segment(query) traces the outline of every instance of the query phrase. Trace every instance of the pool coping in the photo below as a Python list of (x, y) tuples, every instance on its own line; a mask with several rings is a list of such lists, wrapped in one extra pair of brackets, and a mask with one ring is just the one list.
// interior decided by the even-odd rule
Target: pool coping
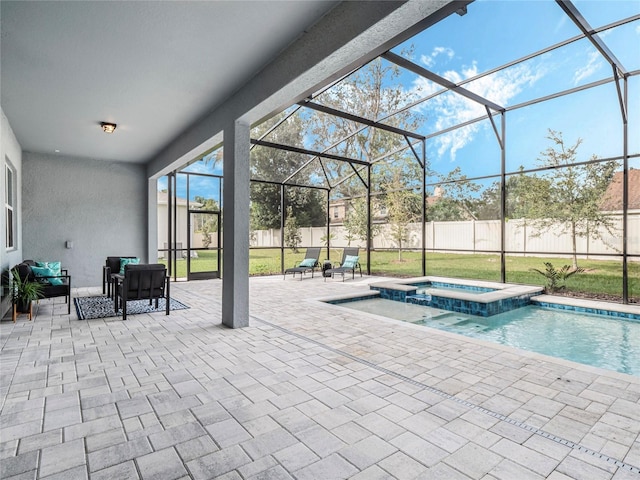
[[(544, 288), (537, 286), (523, 285), (433, 276), (425, 276), (374, 283), (370, 284), (370, 288), (381, 292), (381, 297), (397, 301), (413, 303), (456, 312), (487, 317), (494, 315), (530, 304), (530, 298), (542, 294)], [(465, 291), (447, 290), (442, 290), (437, 293), (425, 294), (418, 294), (417, 290), (425, 283), (437, 283), (492, 290), (480, 293), (476, 290)]]
[[(479, 280), (469, 280), (456, 278), (433, 276), (424, 276), (399, 279), (387, 280), (370, 284), (370, 288), (378, 292), (383, 289), (394, 290), (404, 296), (418, 289), (415, 283), (434, 282), (495, 289), (491, 292), (479, 293), (471, 293), (452, 291), (442, 292), (437, 295), (457, 301), (472, 302), (479, 304), (488, 304), (516, 297), (529, 296), (529, 303), (548, 308), (555, 308), (583, 313), (589, 313), (609, 316), (634, 321), (640, 321), (640, 305), (633, 305), (570, 297), (543, 294), (543, 287), (537, 286), (503, 283)], [(343, 298), (335, 298), (326, 300), (339, 300), (333, 304), (355, 299), (347, 295)], [(356, 294), (355, 297), (372, 298), (373, 295)], [(435, 308), (445, 308), (436, 305)], [(383, 294), (382, 298), (386, 298)]]
[(543, 294), (531, 298), (531, 302), (539, 306), (550, 308), (554, 308), (582, 313), (588, 313), (609, 316), (634, 321), (640, 321), (640, 305), (619, 304), (594, 300), (584, 299), (571, 297), (557, 296), (547, 294)]
[(418, 288), (414, 283), (432, 282), (445, 283), (464, 286), (469, 286), (493, 289), (495, 291), (479, 293), (476, 291), (472, 293), (452, 291), (442, 292), (441, 296), (451, 298), (482, 303), (489, 303), (524, 294), (534, 294), (538, 292), (542, 293), (544, 287), (483, 281), (434, 276), (425, 276), (423, 277), (416, 277), (391, 281), (379, 282), (370, 284), (370, 288), (389, 288), (407, 292)]
[(319, 301), (328, 304), (337, 304), (359, 300), (363, 300), (375, 298), (380, 298), (380, 292), (371, 290), (367, 292), (356, 292), (346, 293), (338, 295), (333, 295), (328, 297), (314, 298), (314, 301)]

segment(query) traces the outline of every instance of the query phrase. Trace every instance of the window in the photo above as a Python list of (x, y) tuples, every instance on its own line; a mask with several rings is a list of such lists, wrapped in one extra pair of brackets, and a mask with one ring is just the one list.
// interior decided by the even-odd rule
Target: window
[(17, 246), (15, 244), (16, 236), (16, 224), (17, 226), (15, 209), (16, 201), (16, 176), (14, 171), (7, 162), (5, 179), (6, 183), (5, 212), (6, 238), (6, 249), (13, 249)]
[(339, 216), (339, 209), (336, 207), (334, 207), (334, 217), (336, 220)]

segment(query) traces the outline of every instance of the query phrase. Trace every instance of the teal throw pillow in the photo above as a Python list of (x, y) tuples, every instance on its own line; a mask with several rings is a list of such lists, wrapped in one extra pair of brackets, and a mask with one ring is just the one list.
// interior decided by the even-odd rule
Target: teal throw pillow
[(36, 261), (36, 266), (39, 267), (43, 267), (51, 269), (54, 272), (53, 275), (58, 276), (62, 275), (61, 274), (61, 262), (57, 261), (58, 262), (42, 262)]
[(63, 279), (55, 277), (53, 278), (49, 278), (48, 280), (51, 285), (60, 286), (58, 285), (63, 285), (64, 283)]
[(120, 274), (123, 275), (125, 274), (125, 266), (128, 264), (139, 264), (141, 259), (137, 258), (122, 258), (120, 261)]
[(298, 265), (301, 267), (310, 267), (308, 268), (314, 267), (314, 266), (316, 263), (316, 259), (310, 258), (306, 258)]
[(342, 267), (347, 268), (353, 268), (357, 265), (359, 258), (359, 256), (355, 256), (347, 255), (343, 264), (342, 263)]
[[(32, 266), (31, 269), (39, 283), (54, 285), (62, 285), (63, 283), (62, 279), (58, 278), (55, 278), (55, 272), (51, 268), (45, 267)], [(51, 277), (53, 278), (46, 278)]]

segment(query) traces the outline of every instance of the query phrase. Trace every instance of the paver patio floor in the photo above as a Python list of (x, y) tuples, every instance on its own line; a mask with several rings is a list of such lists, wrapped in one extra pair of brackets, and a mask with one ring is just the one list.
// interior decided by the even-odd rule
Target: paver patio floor
[[(367, 284), (381, 278), (347, 280), (251, 278), (251, 325), (235, 331), (221, 326), (221, 282), (216, 280), (172, 284), (172, 296), (191, 307), (166, 316), (161, 313), (82, 321), (61, 302), (41, 301), (34, 322), (21, 315), (17, 322), (0, 323), (0, 400), (0, 479), (291, 479), (543, 479), (640, 479), (640, 377), (623, 375), (361, 313), (318, 302), (317, 298), (369, 289)], [(98, 295), (97, 289), (78, 289), (77, 295)]]

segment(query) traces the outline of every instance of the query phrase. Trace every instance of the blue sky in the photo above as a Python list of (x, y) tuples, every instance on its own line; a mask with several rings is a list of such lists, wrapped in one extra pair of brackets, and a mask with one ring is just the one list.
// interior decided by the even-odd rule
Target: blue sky
[[(468, 12), (465, 16), (453, 15), (394, 49), (399, 54), (411, 44), (414, 49), (412, 60), (431, 71), (457, 83), (575, 36), (581, 33), (554, 1), (510, 1), (478, 0), (468, 6)], [(521, 164), (526, 168), (534, 167), (541, 151), (550, 145), (546, 138), (548, 128), (562, 132), (567, 144), (573, 144), (579, 137), (583, 140), (578, 160), (586, 160), (594, 154), (603, 157), (622, 155), (621, 116), (614, 83), (600, 87), (507, 113), (507, 170), (516, 170)], [(611, 76), (611, 67), (589, 41), (582, 40), (469, 83), (465, 88), (500, 105), (508, 107), (560, 91), (577, 87)], [(484, 121), (429, 140), (426, 152), (433, 168), (446, 172), (459, 165), (468, 176), (480, 176), (500, 173), (499, 152), (494, 132), (489, 122)], [(483, 106), (455, 94), (438, 96), (421, 109), (427, 120), (421, 133), (428, 134), (486, 114)], [(631, 23), (603, 33), (601, 37), (627, 70), (640, 69), (640, 19)], [(640, 1), (580, 1), (575, 4), (593, 28), (597, 28), (627, 17), (640, 14)], [(630, 132), (640, 130), (636, 112), (640, 111), (640, 85), (636, 78), (630, 82)], [(441, 89), (430, 82), (407, 74), (406, 81), (427, 93)], [(640, 153), (638, 134), (632, 135), (630, 153)]]
[[(477, 0), (468, 6), (468, 12), (465, 16), (452, 15), (392, 50), (399, 55), (412, 45), (412, 60), (430, 71), (457, 83), (578, 35), (580, 31), (553, 0)], [(604, 158), (622, 155), (621, 115), (614, 82), (602, 86), (506, 113), (507, 171), (515, 171), (520, 165), (533, 169), (541, 152), (551, 145), (546, 138), (549, 128), (561, 132), (568, 146), (581, 138), (583, 142), (579, 150), (579, 162), (595, 155)], [(465, 88), (502, 106), (509, 107), (544, 96), (597, 81), (611, 76), (611, 67), (588, 40), (580, 40), (564, 47), (466, 84)], [(485, 120), (427, 140), (427, 155), (432, 169), (446, 173), (459, 166), (468, 177), (500, 174), (500, 149), (490, 122)], [(427, 135), (486, 114), (484, 106), (452, 93), (446, 93), (416, 108), (427, 118), (419, 133)], [(640, 70), (640, 19), (602, 33), (601, 37), (627, 71)], [(628, 17), (640, 15), (640, 0), (583, 0), (573, 2), (594, 29)], [(629, 154), (640, 154), (640, 77), (629, 79)], [(400, 78), (403, 88), (423, 96), (439, 91), (442, 87), (406, 71)], [(188, 167), (190, 171), (213, 171), (200, 163)], [(178, 192), (182, 197), (187, 193), (179, 186)], [(499, 129), (501, 120), (498, 114), (495, 118)], [(166, 182), (159, 182), (160, 188), (166, 188)]]
[[(213, 199), (222, 206), (222, 202), (219, 179), (205, 176), (190, 175), (189, 195), (192, 202), (197, 195)], [(214, 166), (213, 163), (206, 163), (199, 161), (182, 170), (193, 173), (222, 174), (222, 170), (220, 164)], [(178, 197), (183, 198), (187, 198), (187, 192), (186, 175), (177, 175), (176, 188)], [(158, 190), (162, 190), (167, 189), (167, 177), (163, 177), (158, 180)]]

